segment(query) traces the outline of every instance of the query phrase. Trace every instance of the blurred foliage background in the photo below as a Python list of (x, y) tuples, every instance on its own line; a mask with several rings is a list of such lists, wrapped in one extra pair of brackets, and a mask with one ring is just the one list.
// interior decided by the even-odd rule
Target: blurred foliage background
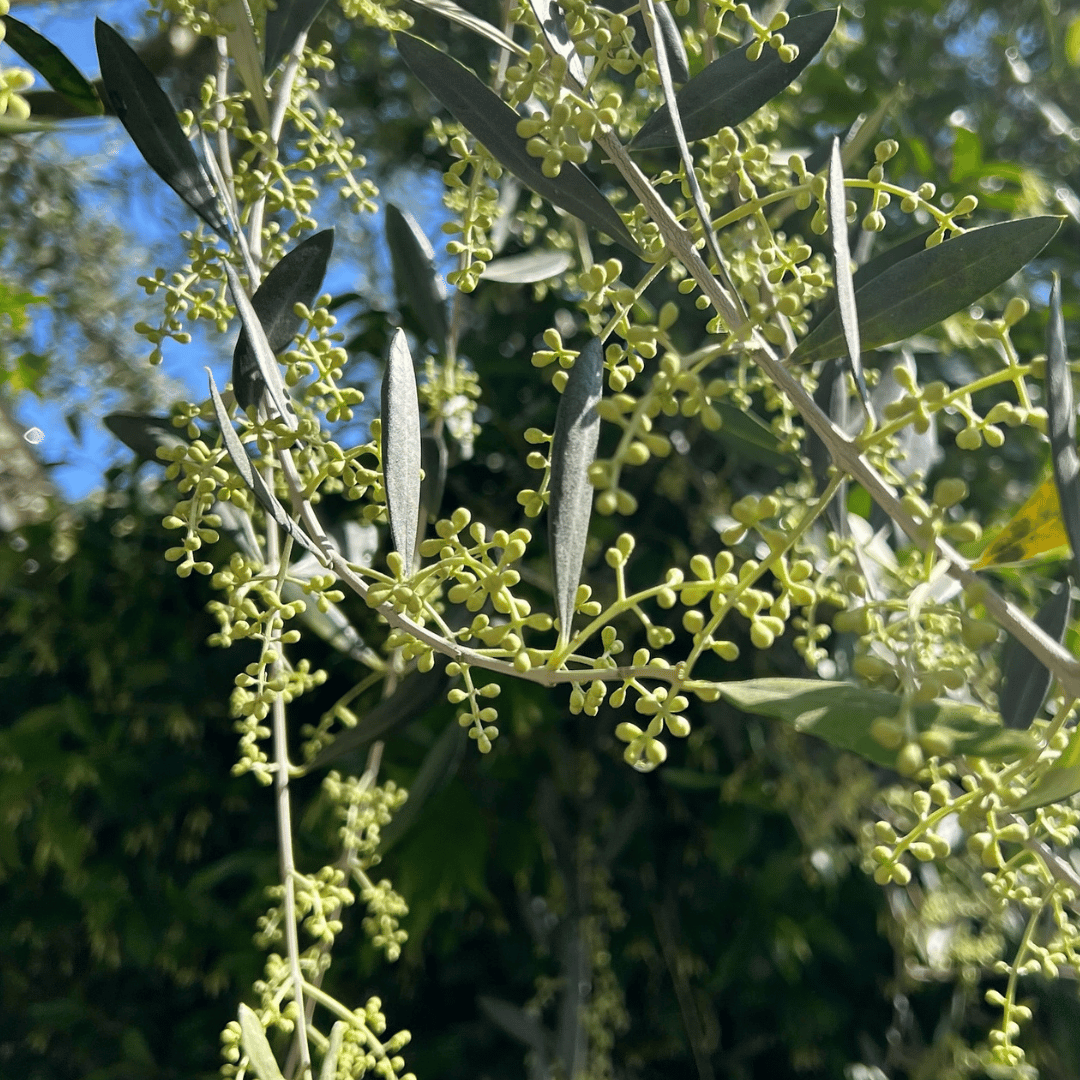
[[(854, 834), (884, 778), (860, 761), (724, 706), (699, 707), (693, 736), (652, 776), (626, 769), (608, 716), (570, 717), (563, 696), (517, 682), (502, 689), (507, 732), (486, 759), (472, 751), (443, 704), (403, 718), (386, 737), (382, 774), (423, 792), (385, 842), (384, 869), (410, 903), (408, 946), (389, 969), (347, 920), (327, 982), (344, 1001), (379, 994), (394, 1026), (413, 1030), (409, 1067), (426, 1080), (546, 1076), (538, 1022), (551, 1027), (576, 949), (600, 958), (583, 993), (591, 1037), (589, 1077), (782, 1077), (937, 1080), (977, 1074), (963, 1048), (986, 1024), (970, 974), (916, 963), (904, 895), (879, 889), (858, 870)], [(216, 1074), (218, 1032), (262, 964), (250, 940), (277, 862), (269, 793), (229, 774), (236, 746), (226, 707), (238, 658), (208, 648), (210, 589), (197, 578), (179, 581), (161, 557), (169, 495), (154, 464), (110, 468), (96, 497), (68, 506), (38, 464), (0, 491), (0, 1076), (40, 1080), (204, 1077)], [(814, 150), (861, 116), (869, 155), (877, 138), (898, 139), (897, 179), (927, 180), (1000, 216), (1061, 212), (1067, 225), (1025, 278), (1038, 297), (1055, 268), (1079, 286), (1080, 7), (1050, 0), (845, 0), (840, 34), (783, 109), (783, 145)], [(76, 399), (86, 379), (117, 408), (159, 405), (165, 392), (133, 361), (126, 323), (133, 300), (114, 269), (137, 239), (96, 218), (94, 204), (111, 193), (54, 155), (56, 142), (28, 136), (0, 141), (0, 274), (9, 290), (47, 296), (50, 352), (13, 321), (1, 331), (0, 418), (11, 437), (21, 393)], [(529, 474), (518, 451), (526, 426), (550, 427), (555, 398), (526, 364), (535, 337), (568, 315), (556, 294), (487, 283), (468, 301), (463, 349), (479, 375), (487, 418), (470, 459), (453, 462), (443, 503), (500, 523)], [(330, 9), (315, 30), (333, 42), (338, 65), (330, 95), (380, 184), (402, 193), (429, 189), (448, 162), (425, 133), (432, 107), (380, 34), (353, 28)], [(685, 453), (662, 471), (635, 470), (637, 564), (649, 575), (692, 552), (718, 550), (713, 492), (758, 489), (762, 471), (780, 467), (738, 441), (687, 428)], [(376, 224), (353, 245), (357, 286), (341, 309), (357, 359), (379, 357), (395, 305)], [(1038, 988), (1029, 1054), (1046, 1079), (1080, 1076), (1080, 1008), (1072, 985)], [(989, 521), (1030, 483), (1031, 454), (967, 478)], [(319, 865), (335, 839), (314, 778), (298, 785), (300, 862)], [(326, 647), (327, 685), (304, 702), (313, 720), (350, 686), (350, 661)], [(794, 651), (777, 647), (764, 657), (748, 647), (735, 677), (804, 673)], [(465, 62), (483, 63), (483, 42), (421, 17), (418, 28)], [(948, 371), (974, 347), (960, 328), (917, 361)], [(1042, 331), (1035, 318), (1014, 334), (1022, 350), (1039, 352)], [(199, 53), (176, 56), (172, 78), (191, 84)], [(366, 634), (380, 635), (365, 608), (350, 612)], [(596, 519), (599, 545), (612, 542), (617, 525)], [(39, 498), (28, 507), (17, 496), (31, 482)], [(499, 22), (495, 4), (476, 3), (477, 13)], [(0, 472), (14, 468), (16, 438)], [(789, 4), (793, 15), (825, 4)]]

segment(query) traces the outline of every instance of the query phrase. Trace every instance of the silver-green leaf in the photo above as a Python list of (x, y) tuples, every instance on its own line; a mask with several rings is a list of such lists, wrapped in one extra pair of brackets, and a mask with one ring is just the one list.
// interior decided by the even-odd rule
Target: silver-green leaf
[(413, 215), (387, 203), (385, 210), (385, 231), (391, 258), (393, 277), (399, 305), (408, 306), (425, 334), (441, 349), (445, 346), (447, 334), (447, 293), (445, 283), (435, 266), (435, 251)]
[(272, 1052), (263, 1027), (255, 1013), (245, 1004), (241, 1002), (238, 1012), (238, 1018), (241, 1030), (241, 1044), (244, 1052), (248, 1058), (251, 1068), (260, 1080), (284, 1080)]
[(1055, 273), (1050, 298), (1050, 315), (1046, 332), (1047, 357), (1045, 382), (1049, 437), (1055, 482), (1062, 517), (1072, 550), (1074, 566), (1080, 569), (1080, 457), (1077, 452), (1076, 431), (1076, 414), (1071, 373), (1068, 360), (1061, 300), (1061, 281)]
[(568, 641), (587, 538), (593, 499), (593, 488), (588, 477), (589, 468), (594, 461), (599, 434), (600, 418), (596, 408), (602, 397), (603, 349), (599, 339), (594, 338), (583, 349), (569, 375), (557, 412), (551, 451), (549, 538), (554, 584), (554, 597), (561, 641)]
[(413, 361), (404, 332), (397, 328), (391, 338), (382, 385), (382, 453), (386, 502), (393, 548), (402, 556), (406, 575), (412, 570), (419, 518), (422, 456), (420, 426), (420, 414)]

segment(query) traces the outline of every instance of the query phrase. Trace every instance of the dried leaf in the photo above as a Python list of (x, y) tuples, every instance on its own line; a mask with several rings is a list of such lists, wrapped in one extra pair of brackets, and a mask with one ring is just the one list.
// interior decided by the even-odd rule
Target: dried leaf
[[(1018, 730), (1026, 730), (1041, 708), (1051, 685), (1052, 677), (1048, 669), (1011, 635), (1007, 640), (1002, 655), (1002, 682), (999, 694), (999, 709), (1005, 727)], [(1064, 641), (1071, 613), (1071, 581), (1061, 585), (1039, 611), (1034, 621), (1040, 628), (1056, 641)]]
[(180, 125), (171, 102), (151, 72), (126, 42), (111, 26), (98, 19), (95, 23), (95, 36), (103, 84), (109, 104), (133, 140), (147, 164), (213, 229), (222, 237), (229, 237), (229, 230), (217, 204), (218, 194), (195, 154)]
[(238, 1013), (238, 1018), (241, 1030), (241, 1044), (244, 1054), (248, 1057), (251, 1069), (260, 1080), (284, 1080), (272, 1052), (263, 1027), (255, 1013), (246, 1004), (240, 1003)]
[(847, 223), (846, 196), (840, 152), (839, 139), (833, 139), (828, 184), (828, 211), (833, 252), (837, 302), (849, 366), (865, 410), (872, 424), (876, 422), (862, 367), (858, 320), (852, 275)]
[(441, 349), (445, 347), (447, 335), (447, 293), (445, 283), (435, 264), (435, 251), (413, 215), (387, 203), (385, 210), (385, 231), (390, 253), (394, 282), (399, 304), (410, 308), (423, 332)]
[[(859, 314), (859, 330), (863, 350), (873, 349), (901, 340), (930, 327), (973, 303), (1011, 277), (1039, 253), (1060, 227), (1061, 218), (1042, 216), (999, 223), (969, 231), (931, 248), (924, 249), (894, 263), (861, 285), (856, 274), (855, 297)], [(836, 309), (828, 313), (790, 355), (794, 361), (811, 362), (843, 355), (847, 345)]]
[[(783, 30), (784, 41), (799, 46), (799, 55), (789, 64), (785, 64), (774, 49), (767, 48), (756, 62), (748, 60), (744, 46), (730, 51), (708, 66), (684, 85), (676, 98), (687, 140), (692, 142), (716, 134), (722, 127), (733, 127), (745, 120), (793, 82), (822, 48), (835, 26), (838, 13), (836, 9), (793, 18)], [(676, 145), (676, 137), (670, 114), (665, 103), (646, 120), (630, 144), (635, 151)]]
[(543, 33), (554, 52), (567, 62), (567, 69), (572, 78), (582, 85), (586, 83), (586, 73), (582, 59), (570, 37), (563, 12), (554, 0), (528, 0), (531, 6)]
[(276, 0), (274, 8), (267, 10), (264, 34), (265, 42), (265, 73), (272, 73), (292, 50), (299, 36), (307, 32), (325, 5), (326, 0)]
[(571, 371), (558, 408), (551, 450), (549, 541), (553, 570), (555, 603), (561, 642), (568, 641), (587, 538), (593, 499), (593, 489), (587, 473), (594, 460), (599, 435), (600, 419), (596, 408), (602, 396), (603, 350), (599, 339), (594, 338), (583, 349)]
[[(302, 321), (293, 310), (299, 302), (310, 309), (320, 291), (334, 243), (334, 229), (327, 229), (309, 237), (285, 254), (266, 276), (252, 298), (251, 305), (263, 329), (270, 352), (275, 355), (284, 351), (296, 335)], [(242, 410), (259, 403), (266, 384), (260, 370), (258, 360), (246, 330), (242, 329), (234, 349), (232, 375), (234, 393)]]
[(93, 87), (77, 68), (57, 46), (30, 27), (10, 15), (4, 15), (3, 20), (5, 31), (3, 41), (26, 62), (39, 72), (53, 89), (82, 113), (93, 116), (102, 115), (104, 111), (101, 100)]
[(419, 518), (421, 474), (420, 414), (413, 361), (404, 332), (397, 328), (391, 339), (382, 386), (382, 453), (386, 502), (393, 548), (402, 556), (406, 575), (412, 571)]
[(619, 215), (601, 192), (576, 165), (565, 161), (558, 176), (551, 179), (542, 173), (540, 161), (527, 153), (524, 140), (517, 135), (518, 114), (470, 71), (440, 50), (412, 35), (398, 34), (397, 49), (415, 76), (488, 150), (506, 168), (541, 196), (637, 253), (638, 249)]
[(1037, 487), (1009, 522), (987, 547), (972, 567), (977, 570), (1021, 564), (1061, 548), (1069, 542), (1062, 518), (1055, 481), (1052, 472)]
[(1077, 452), (1076, 435), (1076, 414), (1071, 373), (1068, 360), (1062, 311), (1060, 279), (1055, 273), (1050, 298), (1050, 315), (1046, 333), (1047, 358), (1045, 379), (1049, 437), (1055, 481), (1061, 515), (1073, 554), (1074, 565), (1080, 570), (1080, 457)]

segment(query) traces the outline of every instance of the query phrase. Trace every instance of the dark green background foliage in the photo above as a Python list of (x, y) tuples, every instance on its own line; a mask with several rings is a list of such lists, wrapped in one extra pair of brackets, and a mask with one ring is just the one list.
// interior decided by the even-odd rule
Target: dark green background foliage
[[(379, 994), (394, 1027), (413, 1030), (408, 1064), (422, 1080), (522, 1076), (524, 1047), (493, 1023), (481, 997), (521, 1006), (537, 994), (537, 978), (558, 978), (562, 953), (577, 932), (603, 933), (628, 1020), (612, 1052), (615, 1077), (698, 1076), (695, 1049), (722, 1078), (839, 1077), (852, 1061), (881, 1066), (888, 1076), (945, 1080), (951, 1040), (980, 1031), (981, 997), (963, 986), (927, 984), (898, 960), (902, 927), (883, 892), (853, 866), (855, 819), (879, 781), (868, 766), (722, 705), (697, 708), (693, 734), (657, 773), (641, 777), (624, 766), (610, 709), (594, 719), (569, 716), (564, 694), (517, 682), (503, 687), (504, 735), (484, 759), (461, 737), (425, 803), (387, 851), (383, 867), (410, 904), (409, 942), (395, 967), (381, 965), (349, 912), (326, 986), (345, 1002)], [(158, 524), (168, 500), (136, 488), (133, 473), (114, 473), (102, 506), (5, 534), (0, 543), (0, 1075), (47, 1079), (211, 1076), (219, 1064), (215, 1037), (262, 966), (250, 937), (277, 865), (270, 792), (229, 776), (236, 749), (226, 704), (242, 659), (208, 648), (210, 590), (198, 580), (179, 581), (160, 556), (168, 540)], [(929, 179), (1005, 213), (1061, 212), (1052, 191), (1071, 182), (1079, 161), (1074, 140), (1049, 130), (1039, 102), (1080, 106), (1063, 39), (1068, 20), (1045, 3), (868, 2), (846, 6), (850, 39), (827, 63), (814, 65), (784, 118), (794, 143), (816, 146), (895, 94), (877, 136), (898, 138), (897, 180)], [(526, 363), (537, 336), (554, 321), (560, 298), (487, 283), (470, 299), (461, 351), (475, 363), (489, 412), (471, 460), (451, 462), (444, 508), (469, 505), (476, 519), (507, 524), (512, 494), (533, 480), (519, 452), (525, 427), (552, 428), (556, 396)], [(737, 440), (687, 426), (688, 452), (676, 462), (631, 470), (626, 480), (639, 501), (631, 582), (720, 544), (710, 522), (710, 493), (722, 482), (738, 493), (763, 489), (761, 455)], [(322, 28), (342, 52), (335, 103), (380, 169), (441, 170), (448, 162), (423, 139), (431, 104), (378, 34), (348, 30), (330, 13)], [(1078, 1075), (1076, 990), (1061, 983), (1041, 997), (1027, 1045), (1046, 1078)], [(407, 786), (454, 716), (446, 704), (398, 725), (386, 743), (383, 774)], [(297, 784), (299, 865), (317, 867), (334, 851), (334, 828), (312, 777)], [(804, 674), (800, 660), (779, 646), (766, 655), (747, 647), (725, 678)], [(314, 649), (331, 678), (294, 716), (312, 722), (351, 684), (348, 664)], [(467, 63), (483, 64), (483, 45), (464, 31), (420, 20), (417, 28)], [(1003, 484), (1031, 464), (1003, 456), (996, 476), (969, 476), (975, 505), (999, 506)], [(1077, 275), (1074, 221), (1029, 273)], [(386, 321), (365, 316), (351, 324), (355, 350), (377, 357), (385, 347)], [(587, 565), (618, 535), (619, 522), (595, 517)], [(1030, 86), (1017, 83), (1003, 55), (1007, 47), (1034, 73)], [(360, 606), (349, 612), (373, 640), (384, 632)], [(53, 557), (58, 537), (70, 536), (75, 551), (63, 562)], [(1040, 328), (1035, 325), (1017, 345), (1038, 352)], [(966, 358), (935, 356), (943, 378)], [(687, 317), (678, 332), (703, 334)]]

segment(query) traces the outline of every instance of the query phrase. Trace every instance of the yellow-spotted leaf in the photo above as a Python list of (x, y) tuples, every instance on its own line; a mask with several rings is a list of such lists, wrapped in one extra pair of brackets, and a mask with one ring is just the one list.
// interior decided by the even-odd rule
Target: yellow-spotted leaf
[(1033, 560), (1068, 545), (1068, 539), (1062, 518), (1054, 476), (1050, 475), (1044, 479), (1010, 521), (990, 544), (974, 564), (974, 570), (1017, 565)]

